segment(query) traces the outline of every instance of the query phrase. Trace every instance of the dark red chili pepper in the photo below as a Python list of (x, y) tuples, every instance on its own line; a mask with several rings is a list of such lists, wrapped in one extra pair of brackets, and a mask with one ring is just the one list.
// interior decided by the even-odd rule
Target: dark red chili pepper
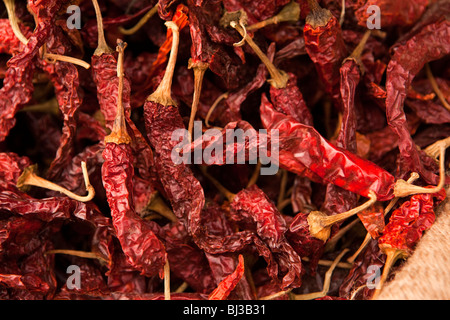
[(404, 110), (404, 103), (407, 89), (416, 75), (424, 66), (428, 62), (439, 59), (449, 54), (450, 50), (449, 34), (450, 26), (450, 22), (447, 18), (440, 21), (426, 25), (419, 31), (401, 42), (394, 45), (394, 52), (391, 60), (388, 65), (386, 83), (386, 112), (388, 124), (399, 137), (399, 148), (405, 169), (419, 173), (428, 183), (436, 183), (437, 178), (433, 171), (427, 168), (434, 166), (428, 157), (418, 150), (415, 146), (406, 124), (406, 116)]
[[(70, 161), (74, 152), (74, 141), (77, 129), (77, 124), (78, 110), (82, 103), (82, 92), (79, 81), (79, 74), (76, 66), (69, 62), (57, 61), (52, 71), (49, 76), (55, 88), (55, 95), (57, 99), (63, 119), (62, 133), (58, 149), (47, 173), (48, 178), (52, 180), (58, 179), (63, 169)], [(57, 52), (59, 54), (67, 54), (68, 48), (63, 45), (65, 42), (62, 30), (56, 27), (51, 34), (51, 37), (54, 37), (54, 46), (47, 45), (47, 51)]]
[(366, 28), (369, 19), (375, 12), (368, 7), (373, 6), (378, 6), (380, 15), (380, 24), (383, 29), (394, 26), (406, 26), (413, 25), (422, 16), (430, 2), (429, 0), (396, 1), (395, 2), (386, 0), (369, 0), (355, 11), (355, 15), (358, 20), (358, 24)]
[[(360, 80), (363, 67), (360, 58), (364, 47), (370, 35), (370, 31), (366, 31), (361, 41), (349, 57), (345, 59), (340, 69), (340, 93), (342, 100), (342, 118), (339, 131), (335, 143), (336, 146), (347, 150), (355, 154), (357, 153), (357, 146), (356, 131), (357, 125), (355, 99), (356, 89)], [(350, 210), (356, 205), (357, 201), (356, 195), (350, 190), (345, 190), (332, 184), (328, 184), (323, 209), (327, 214), (332, 215)]]
[(133, 266), (143, 274), (151, 276), (157, 274), (162, 274), (162, 268), (166, 262), (166, 252), (163, 245), (153, 232), (151, 228), (135, 213), (132, 194), (133, 190), (132, 183), (134, 171), (132, 156), (132, 150), (130, 146), (131, 139), (127, 132), (126, 125), (125, 115), (122, 102), (123, 72), (123, 53), (125, 46), (123, 42), (118, 42), (118, 47), (119, 55), (117, 67), (117, 73), (119, 78), (117, 114), (111, 134), (105, 138), (105, 148), (103, 152), (104, 162), (102, 168), (102, 178), (111, 212), (114, 227), (123, 250), (129, 262)]
[(268, 262), (269, 275), (277, 281), (281, 276), (281, 287), (283, 290), (300, 286), (301, 282), (302, 266), (301, 259), (288, 242), (285, 236), (287, 229), (286, 223), (276, 207), (256, 185), (252, 186), (239, 192), (234, 196), (231, 204), (232, 218), (244, 224), (254, 224), (255, 231), (258, 236), (269, 248), (277, 266), (273, 273), (269, 268), (273, 263), (269, 257)]
[[(26, 46), (15, 36), (10, 20), (6, 19), (0, 19), (0, 53), (14, 55), (21, 52)], [(21, 25), (20, 29), (23, 36), (27, 39), (32, 35), (31, 30), (25, 26)]]
[(16, 121), (15, 116), (18, 110), (24, 105), (28, 103), (31, 99), (34, 88), (32, 81), (35, 68), (35, 60), (38, 54), (40, 48), (45, 42), (51, 27), (48, 21), (39, 24), (31, 35), (25, 48), (22, 52), (15, 55), (8, 62), (8, 67), (3, 82), (3, 86), (0, 90), (0, 141), (4, 141)]
[(342, 108), (340, 99), (339, 72), (342, 62), (348, 55), (348, 53), (343, 39), (342, 32), (338, 19), (334, 17), (330, 11), (320, 7), (316, 0), (308, 0), (310, 12), (306, 18), (306, 22), (303, 32), (305, 40), (306, 51), (313, 62), (326, 91), (331, 97), (335, 106), (339, 109)]
[(208, 299), (211, 300), (226, 300), (231, 292), (236, 286), (241, 279), (244, 274), (244, 259), (242, 255), (239, 255), (239, 262), (234, 272), (229, 275), (219, 283), (218, 287), (214, 291), (209, 294)]

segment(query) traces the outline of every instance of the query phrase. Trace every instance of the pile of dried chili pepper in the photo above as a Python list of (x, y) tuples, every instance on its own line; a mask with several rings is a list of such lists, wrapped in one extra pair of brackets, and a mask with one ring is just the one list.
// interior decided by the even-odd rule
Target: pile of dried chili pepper
[[(450, 2), (445, 0), (346, 0), (259, 0), (181, 0), (177, 1), (63, 0), (3, 0), (0, 4), (0, 126), (0, 300), (110, 300), (123, 299), (156, 300), (250, 300), (375, 299), (392, 276), (414, 252), (415, 247), (435, 221), (437, 209), (445, 203), (448, 183), (446, 151), (450, 144)], [(372, 286), (374, 270), (378, 272), (381, 286)], [(379, 16), (368, 9), (379, 8)]]

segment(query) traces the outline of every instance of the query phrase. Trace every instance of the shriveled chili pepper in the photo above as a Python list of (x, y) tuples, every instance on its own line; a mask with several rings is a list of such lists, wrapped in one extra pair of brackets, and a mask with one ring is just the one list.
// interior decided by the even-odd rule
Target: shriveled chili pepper
[[(355, 154), (357, 153), (356, 126), (357, 121), (356, 118), (355, 97), (356, 87), (358, 86), (363, 68), (360, 59), (365, 44), (370, 35), (370, 31), (366, 31), (361, 41), (349, 57), (345, 59), (340, 69), (340, 94), (342, 98), (342, 119), (340, 123), (340, 128), (335, 143), (340, 148), (346, 149)], [(331, 215), (347, 211), (354, 207), (357, 201), (355, 194), (348, 190), (341, 189), (333, 184), (328, 184), (327, 191), (323, 207), (326, 212)]]
[(401, 258), (403, 259), (409, 256), (413, 251), (415, 246), (425, 231), (431, 227), (435, 220), (434, 207), (445, 199), (446, 193), (443, 188), (438, 194), (419, 194), (411, 196), (409, 200), (404, 202), (400, 207), (393, 212), (389, 219), (389, 223), (384, 228), (383, 233), (378, 240), (378, 244), (382, 252), (387, 256), (384, 268), (380, 280), (380, 286), (375, 290), (374, 298), (376, 298), (380, 292), (382, 286), (385, 282), (389, 273), (390, 269), (397, 260)]
[(51, 26), (51, 21), (47, 20), (37, 25), (35, 30), (28, 40), (27, 44), (22, 52), (15, 55), (8, 62), (8, 67), (3, 82), (3, 86), (0, 90), (0, 141), (4, 141), (9, 132), (16, 122), (15, 115), (19, 109), (30, 101), (34, 88), (32, 81), (35, 68), (35, 60), (39, 52), (40, 47), (44, 44), (49, 34)]
[[(25, 45), (15, 36), (10, 20), (6, 19), (0, 19), (0, 53), (14, 55), (20, 52), (24, 49)], [(27, 40), (31, 36), (31, 32), (28, 28), (22, 27), (21, 29), (21, 33)]]
[(355, 11), (355, 15), (358, 20), (358, 24), (365, 27), (367, 26), (367, 22), (373, 13), (373, 11), (368, 9), (371, 6), (378, 6), (380, 14), (381, 24), (382, 29), (394, 26), (406, 26), (413, 25), (422, 16), (430, 2), (429, 0), (398, 1), (393, 2), (385, 0), (370, 0), (367, 1)]
[(316, 0), (308, 0), (310, 12), (306, 18), (306, 22), (303, 32), (305, 40), (306, 51), (314, 63), (317, 71), (326, 91), (332, 99), (334, 104), (338, 109), (342, 108), (340, 99), (339, 72), (342, 62), (348, 55), (346, 47), (343, 38), (342, 31), (337, 18), (328, 10), (320, 7)]
[[(297, 122), (291, 117), (287, 116), (275, 111), (273, 107), (266, 102), (261, 105), (261, 118), (263, 125), (267, 129), (275, 129), (279, 130), (280, 142), (280, 165), (283, 165), (283, 152), (292, 153), (294, 162), (299, 164), (302, 169), (306, 167), (325, 181), (331, 182), (343, 188), (367, 197), (370, 190), (374, 191), (377, 195), (378, 200), (383, 201), (390, 200), (393, 196), (393, 187), (395, 180), (393, 176), (381, 168), (371, 162), (362, 159), (356, 156), (352, 153), (334, 146), (328, 142), (312, 127), (301, 124)], [(302, 145), (303, 143), (307, 144), (303, 149)], [(297, 164), (291, 166), (295, 168)], [(289, 166), (285, 169), (290, 170)]]
[[(54, 70), (49, 75), (50, 79), (54, 85), (55, 89), (55, 93), (61, 113), (63, 117), (63, 124), (59, 147), (47, 173), (48, 178), (52, 180), (58, 179), (63, 167), (68, 164), (74, 153), (74, 143), (77, 127), (77, 112), (82, 103), (82, 90), (79, 84), (79, 74), (76, 66), (69, 62), (57, 61), (54, 66)], [(54, 39), (55, 46), (47, 45), (47, 52), (55, 50), (61, 54), (67, 53), (68, 48), (64, 47), (63, 33), (60, 29), (54, 28), (51, 34)]]
[[(236, 193), (231, 204), (233, 219), (240, 220), (244, 223), (248, 223), (252, 221), (256, 224), (256, 232), (260, 238), (264, 241), (270, 249), (280, 269), (274, 274), (269, 273), (273, 278), (277, 273), (279, 278), (282, 275), (281, 284), (282, 289), (299, 286), (301, 282), (302, 265), (300, 258), (286, 239), (284, 235), (287, 230), (286, 223), (274, 205), (260, 189), (255, 185)], [(270, 267), (270, 260), (268, 262)]]
[(117, 114), (111, 134), (105, 138), (105, 148), (103, 152), (104, 162), (102, 168), (102, 178), (111, 211), (114, 227), (123, 250), (130, 263), (143, 274), (152, 276), (159, 273), (162, 277), (162, 269), (166, 262), (166, 252), (163, 245), (153, 232), (146, 222), (136, 215), (132, 195), (132, 182), (134, 171), (133, 167), (132, 152), (130, 145), (131, 139), (127, 132), (125, 116), (122, 99), (123, 89), (123, 60), (124, 50), (127, 45), (122, 42), (118, 42), (117, 50), (119, 51), (117, 67), (117, 75), (119, 79), (117, 103)]
[(426, 164), (432, 167), (430, 159), (416, 148), (406, 125), (406, 116), (404, 110), (405, 93), (414, 78), (427, 62), (440, 59), (449, 53), (450, 47), (449, 38), (450, 20), (445, 19), (425, 25), (422, 29), (407, 39), (394, 45), (394, 52), (387, 69), (386, 88), (387, 95), (386, 100), (386, 112), (388, 124), (399, 137), (399, 146), (400, 154), (404, 162), (405, 169), (419, 173), (428, 183), (436, 183), (437, 178), (433, 171), (426, 168)]
[(237, 284), (241, 279), (244, 274), (244, 259), (242, 255), (239, 255), (239, 262), (234, 272), (226, 277), (225, 279), (220, 282), (218, 286), (214, 291), (209, 294), (208, 299), (211, 300), (226, 300), (230, 293), (235, 288)]

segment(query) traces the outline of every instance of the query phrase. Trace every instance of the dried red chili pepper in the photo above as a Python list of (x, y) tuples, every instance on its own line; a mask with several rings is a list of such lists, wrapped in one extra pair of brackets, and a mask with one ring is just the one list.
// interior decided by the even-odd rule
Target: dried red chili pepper
[(342, 62), (348, 55), (346, 47), (343, 38), (341, 29), (337, 18), (335, 18), (329, 10), (321, 8), (316, 0), (308, 0), (310, 12), (306, 18), (306, 23), (303, 30), (306, 50), (314, 64), (327, 93), (331, 96), (334, 104), (338, 109), (342, 108), (340, 99), (339, 72)]
[[(343, 188), (367, 197), (370, 190), (374, 191), (377, 195), (378, 200), (383, 201), (390, 200), (393, 196), (393, 188), (395, 181), (394, 177), (382, 169), (371, 162), (362, 159), (343, 149), (337, 148), (320, 136), (320, 134), (312, 127), (298, 123), (293, 118), (277, 112), (267, 103), (261, 104), (261, 120), (266, 130), (275, 129), (279, 130), (280, 143), (280, 167), (284, 162), (283, 153), (289, 153), (295, 162), (291, 167), (285, 167), (288, 171), (300, 166), (304, 171), (304, 167), (316, 174), (325, 181), (331, 182)], [(334, 169), (339, 167), (339, 171)], [(302, 143), (306, 144), (303, 148)]]
[[(233, 219), (245, 224), (257, 224), (253, 227), (258, 235), (270, 249), (274, 259), (278, 265), (278, 269), (274, 274), (269, 270), (269, 275), (277, 280), (274, 276), (281, 277), (281, 286), (283, 290), (290, 287), (298, 287), (301, 283), (302, 266), (300, 257), (298, 256), (284, 236), (287, 230), (286, 223), (276, 207), (256, 185), (252, 186), (239, 192), (234, 196), (231, 204), (232, 216)], [(268, 262), (270, 268), (271, 261)]]
[[(54, 66), (54, 70), (49, 75), (50, 79), (55, 87), (55, 95), (57, 99), (63, 119), (62, 133), (59, 146), (54, 159), (50, 165), (47, 174), (48, 178), (52, 180), (58, 179), (63, 167), (67, 165), (71, 159), (74, 153), (73, 146), (77, 128), (77, 112), (82, 103), (82, 90), (79, 85), (79, 74), (76, 66), (69, 62), (57, 61)], [(60, 29), (54, 27), (51, 37), (54, 37), (55, 46), (47, 45), (47, 52), (55, 50), (61, 54), (67, 53), (69, 49), (63, 45), (65, 42), (63, 38), (64, 36)]]
[(366, 27), (369, 19), (374, 12), (373, 10), (369, 10), (369, 7), (374, 5), (379, 7), (381, 23), (382, 28), (386, 28), (394, 26), (408, 26), (412, 25), (420, 19), (430, 2), (429, 0), (396, 1), (395, 2), (383, 0), (368, 0), (355, 11), (355, 15), (358, 20), (358, 24), (361, 26)]
[[(0, 19), (0, 53), (12, 55), (19, 53), (23, 50), (25, 46), (23, 42), (22, 42), (15, 36), (10, 20), (6, 19)], [(21, 34), (27, 39), (31, 36), (31, 32), (26, 26), (22, 26), (21, 30)]]
[(432, 23), (425, 26), (411, 37), (401, 42), (394, 45), (394, 53), (387, 69), (386, 88), (387, 95), (386, 100), (386, 112), (388, 124), (399, 137), (399, 149), (405, 168), (410, 171), (417, 172), (429, 183), (436, 183), (437, 178), (433, 171), (429, 169), (434, 164), (425, 155), (416, 148), (406, 125), (406, 116), (403, 108), (407, 89), (416, 75), (424, 66), (428, 62), (442, 58), (450, 52), (450, 46), (448, 33), (450, 24), (449, 20), (443, 19), (444, 20)]
[(431, 227), (435, 220), (434, 207), (445, 199), (446, 195), (445, 188), (438, 193), (434, 194), (419, 194), (411, 196), (409, 200), (404, 202), (400, 207), (393, 212), (389, 219), (389, 223), (384, 228), (383, 233), (378, 240), (378, 244), (382, 252), (387, 256), (386, 261), (380, 281), (379, 286), (375, 291), (374, 298), (376, 298), (380, 292), (382, 286), (385, 282), (389, 273), (390, 269), (397, 260), (401, 258), (403, 259), (409, 256), (413, 251), (415, 246), (425, 231)]
[(229, 275), (219, 283), (218, 287), (214, 291), (209, 294), (208, 299), (211, 300), (226, 300), (231, 292), (236, 286), (241, 279), (244, 274), (244, 259), (242, 255), (239, 255), (239, 262), (234, 272)]
[(119, 56), (117, 66), (117, 75), (119, 79), (117, 103), (117, 113), (112, 132), (109, 136), (105, 137), (105, 148), (103, 152), (104, 162), (102, 168), (102, 177), (115, 228), (123, 250), (129, 262), (143, 274), (152, 276), (159, 273), (161, 275), (163, 267), (166, 261), (166, 253), (165, 248), (144, 220), (137, 216), (134, 207), (132, 195), (132, 181), (134, 172), (133, 168), (132, 153), (130, 145), (131, 139), (127, 132), (125, 116), (122, 99), (123, 89), (123, 57), (125, 46), (123, 42), (118, 42), (118, 46)]
[(32, 81), (35, 68), (35, 60), (38, 54), (40, 48), (44, 43), (50, 31), (49, 21), (38, 24), (32, 35), (31, 35), (25, 48), (22, 52), (15, 55), (8, 62), (8, 67), (3, 82), (3, 86), (0, 90), (0, 141), (4, 141), (9, 132), (16, 122), (15, 115), (19, 109), (30, 101), (34, 88)]
[[(364, 47), (370, 35), (370, 31), (367, 31), (364, 35), (360, 42), (349, 57), (344, 60), (340, 69), (340, 94), (342, 98), (342, 119), (340, 122), (340, 128), (335, 143), (340, 148), (346, 149), (355, 154), (357, 153), (356, 127), (357, 120), (356, 117), (355, 96), (356, 88), (359, 83), (363, 67), (360, 58)], [(349, 210), (356, 205), (357, 199), (355, 194), (348, 190), (341, 189), (333, 184), (328, 184), (323, 209), (324, 211), (331, 215), (344, 212)]]

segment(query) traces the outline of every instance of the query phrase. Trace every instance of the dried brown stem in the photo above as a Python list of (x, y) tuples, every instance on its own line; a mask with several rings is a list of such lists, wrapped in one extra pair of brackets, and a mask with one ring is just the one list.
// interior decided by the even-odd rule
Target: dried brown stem
[(324, 26), (329, 22), (332, 17), (331, 11), (327, 10), (329, 9), (321, 8), (320, 6), (316, 0), (308, 0), (308, 4), (310, 9), (310, 12), (306, 18), (306, 23), (310, 25), (314, 28), (321, 27), (319, 26)]
[(378, 200), (374, 192), (370, 191), (369, 196), (370, 199), (363, 204), (346, 212), (335, 215), (329, 216), (319, 211), (313, 211), (309, 214), (307, 219), (309, 226), (309, 230), (311, 235), (321, 240), (325, 241), (329, 238), (331, 230), (331, 226), (336, 223), (344, 220), (366, 209), (372, 205)]
[(64, 194), (70, 198), (82, 202), (86, 202), (92, 200), (95, 195), (95, 191), (91, 184), (90, 185), (89, 177), (86, 166), (84, 160), (81, 164), (83, 175), (85, 182), (86, 189), (89, 193), (85, 196), (80, 196), (56, 184), (36, 175), (35, 171), (37, 167), (32, 166), (25, 168), (23, 172), (19, 178), (17, 183), (17, 187), (20, 188), (27, 185), (35, 186), (51, 190), (60, 192)]
[(157, 3), (154, 7), (149, 10), (132, 28), (126, 29), (121, 26), (120, 25), (118, 29), (122, 34), (127, 35), (131, 35), (137, 32), (140, 28), (146, 24), (149, 19), (155, 15), (158, 11), (159, 3)]
[(273, 87), (278, 88), (285, 88), (287, 84), (289, 77), (284, 71), (278, 70), (275, 66), (269, 59), (261, 50), (251, 37), (249, 37), (246, 31), (246, 27), (240, 18), (239, 22), (233, 21), (230, 22), (230, 26), (237, 30), (241, 35), (243, 37), (243, 41), (246, 41), (248, 45), (252, 48), (255, 53), (260, 59), (263, 62), (271, 76), (271, 79), (267, 80)]
[(261, 168), (261, 163), (259, 159), (254, 170), (251, 177), (250, 178), (247, 184), (246, 188), (247, 188), (255, 184), (256, 184), (257, 181), (259, 177)]
[(435, 78), (432, 73), (431, 69), (428, 63), (425, 66), (425, 68), (428, 79), (430, 82), (434, 91), (445, 108), (450, 111), (450, 105), (447, 101), (445, 96), (440, 89), (438, 84), (437, 83)]
[(176, 106), (176, 102), (172, 99), (171, 94), (171, 89), (174, 70), (175, 68), (178, 51), (179, 37), (179, 28), (173, 21), (169, 21), (164, 24), (171, 30), (173, 35), (171, 51), (164, 76), (158, 87), (147, 99), (147, 101), (151, 101), (165, 106), (170, 106), (168, 105)]
[[(358, 256), (365, 248), (369, 243), (372, 238), (370, 234), (368, 233), (367, 233), (362, 243), (355, 253), (350, 257), (346, 260), (350, 263), (353, 263)], [(396, 197), (391, 200), (387, 206), (384, 211), (384, 216), (386, 216), (395, 205), (398, 201), (400, 199)], [(415, 172), (413, 172), (410, 177), (407, 181), (407, 183), (412, 183), (418, 179), (419, 178), (419, 174)]]
[(200, 166), (200, 169), (205, 177), (208, 178), (218, 190), (227, 198), (229, 202), (232, 202), (234, 198), (236, 195), (227, 189), (217, 180), (208, 173), (206, 167), (202, 166)]
[(60, 115), (60, 111), (58, 103), (56, 98), (52, 98), (52, 99), (46, 101), (42, 103), (27, 106), (19, 110), (18, 112), (37, 112), (48, 113), (53, 114), (57, 116)]
[(75, 256), (85, 258), (93, 259), (97, 259), (101, 261), (103, 263), (107, 264), (109, 261), (105, 259), (99, 255), (93, 252), (89, 252), (76, 250), (62, 249), (53, 249), (55, 250), (50, 250), (44, 253), (47, 255), (48, 254), (63, 254)]
[(358, 223), (361, 221), (357, 218), (344, 226), (344, 227), (339, 228), (339, 230), (336, 234), (335, 233), (331, 239), (329, 239), (325, 245), (324, 252), (326, 252), (333, 251), (338, 241), (351, 229)]
[(305, 294), (294, 294), (293, 296), (294, 300), (310, 300), (320, 298), (325, 296), (328, 292), (330, 287), (331, 281), (331, 277), (334, 270), (341, 259), (349, 250), (350, 249), (344, 249), (335, 259), (325, 275), (325, 277), (322, 291)]
[(80, 59), (79, 59), (72, 57), (57, 54), (53, 54), (46, 52), (45, 52), (43, 56), (46, 61), (50, 63), (54, 63), (57, 61), (61, 61), (68, 62), (73, 64), (78, 65), (86, 69), (90, 69), (90, 64)]
[(342, 27), (343, 22), (344, 24), (345, 18), (345, 14), (346, 10), (345, 5), (345, 0), (341, 0), (341, 11), (340, 16), (339, 23)]
[(280, 188), (278, 197), (277, 202), (277, 206), (278, 210), (280, 210), (280, 206), (283, 201), (284, 201), (285, 197), (286, 187), (288, 175), (286, 170), (282, 169), (281, 171), (281, 175)]
[(105, 39), (104, 32), (102, 16), (100, 8), (97, 0), (92, 0), (92, 1), (95, 11), (97, 23), (98, 35), (98, 45), (94, 53), (94, 55), (100, 56), (104, 53), (110, 53), (114, 52), (113, 49), (108, 46)]
[(28, 40), (22, 33), (19, 26), (19, 20), (16, 15), (15, 12), (15, 0), (3, 0), (4, 3), (7, 10), (8, 18), (12, 28), (14, 35), (25, 45), (27, 45), (28, 41)]
[(254, 31), (265, 27), (272, 24), (277, 24), (283, 22), (295, 22), (299, 20), (300, 14), (300, 7), (298, 3), (294, 1), (292, 1), (285, 6), (284, 6), (280, 12), (276, 15), (272, 17), (262, 21), (258, 22), (247, 27), (247, 31)]
[(188, 127), (189, 137), (192, 142), (192, 135), (194, 124), (196, 114), (198, 106), (200, 99), (200, 97), (202, 86), (204, 75), (210, 64), (203, 62), (199, 61), (193, 62), (193, 60), (189, 58), (189, 63), (188, 68), (194, 70), (194, 87), (193, 102), (192, 102), (190, 118)]
[(116, 115), (111, 133), (105, 137), (105, 143), (126, 144), (130, 144), (132, 140), (127, 131), (126, 124), (125, 113), (123, 105), (123, 80), (124, 74), (123, 65), (124, 55), (124, 51), (127, 45), (126, 43), (119, 39), (118, 38), (116, 50), (119, 52), (118, 56), (117, 67), (118, 85), (118, 89), (117, 108)]
[(214, 102), (213, 104), (208, 111), (208, 112), (205, 118), (205, 125), (208, 127), (210, 127), (209, 120), (213, 111), (214, 111), (217, 106), (223, 99), (227, 99), (229, 95), (229, 92), (224, 92), (226, 93), (221, 94)]
[(156, 195), (151, 201), (149, 205), (146, 208), (146, 210), (150, 210), (156, 212), (160, 215), (168, 219), (173, 222), (177, 222), (177, 218), (171, 209), (170, 209), (159, 195)]
[(167, 300), (171, 300), (170, 285), (170, 268), (168, 259), (166, 259), (166, 262), (164, 266), (164, 299)]
[(189, 286), (189, 284), (188, 283), (184, 281), (174, 292), (177, 293), (181, 293), (185, 291)]
[(386, 261), (383, 270), (383, 272), (376, 288), (373, 296), (372, 297), (373, 300), (377, 299), (377, 298), (381, 292), (383, 286), (386, 281), (392, 267), (398, 259), (403, 259), (407, 257), (408, 255), (406, 252), (395, 248), (384, 248), (384, 250), (382, 250), (386, 256)]
[(259, 298), (259, 300), (272, 300), (280, 297), (284, 295), (288, 294), (293, 290), (291, 289), (287, 289), (289, 290), (281, 291), (277, 292), (273, 294)]
[[(339, 262), (336, 266), (336, 267), (346, 269), (350, 269), (354, 266), (350, 263), (346, 262)], [(323, 266), (330, 266), (335, 262), (328, 260), (322, 260), (322, 259), (318, 261), (318, 265)], [(308, 262), (311, 260), (307, 257), (302, 257), (302, 260), (306, 262)]]
[(394, 186), (394, 193), (395, 197), (404, 197), (415, 194), (432, 193), (436, 193), (440, 191), (444, 187), (445, 181), (445, 153), (447, 146), (447, 139), (441, 140), (436, 143), (436, 145), (432, 145), (429, 150), (432, 150), (435, 146), (439, 149), (440, 177), (439, 184), (435, 187), (431, 188), (427, 188), (414, 185), (407, 182), (402, 179), (397, 180)]

